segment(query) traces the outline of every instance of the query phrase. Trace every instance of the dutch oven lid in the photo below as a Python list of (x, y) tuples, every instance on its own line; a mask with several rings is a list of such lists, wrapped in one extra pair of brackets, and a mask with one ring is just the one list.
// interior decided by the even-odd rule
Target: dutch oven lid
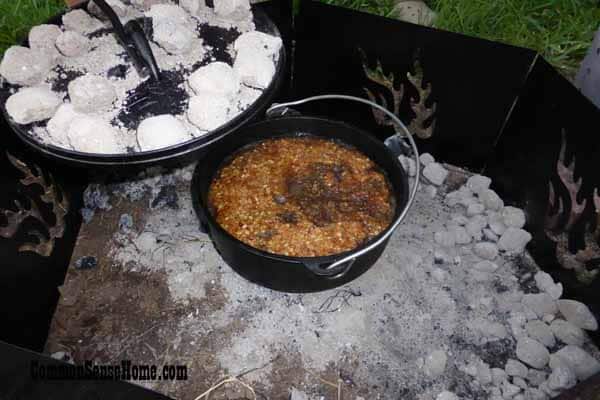
[[(258, 116), (271, 104), (282, 82), (285, 65), (285, 49), (282, 45), (279, 54), (275, 61), (275, 73), (270, 83), (248, 107), (220, 127), (187, 141), (155, 150), (129, 152), (118, 154), (87, 153), (68, 149), (45, 143), (36, 138), (33, 132), (36, 127), (45, 127), (47, 121), (26, 125), (20, 125), (10, 118), (5, 107), (6, 100), (20, 87), (10, 84), (0, 77), (0, 103), (3, 115), (9, 125), (20, 139), (29, 146), (47, 157), (87, 168), (106, 167), (148, 166), (166, 161), (173, 161), (206, 147)], [(192, 68), (195, 69), (212, 61), (223, 61), (231, 64), (232, 60), (226, 50), (240, 34), (236, 29), (225, 29), (198, 22), (198, 29), (205, 46), (212, 47), (212, 57), (206, 57)], [(171, 102), (179, 100), (174, 97), (185, 95), (185, 91), (176, 91), (177, 86), (183, 82), (180, 76), (170, 70), (163, 71), (160, 83), (148, 90), (149, 94), (157, 96), (156, 112), (138, 116), (136, 123), (148, 116), (164, 114), (172, 106)], [(257, 31), (281, 38), (280, 32), (277, 27), (267, 15), (257, 8), (253, 8), (253, 21)], [(59, 74), (57, 79), (52, 82), (53, 86), (65, 92), (68, 84), (75, 77), (68, 73)], [(93, 34), (118, 33), (118, 29), (105, 28)], [(50, 20), (47, 24), (60, 25), (62, 13)], [(133, 93), (128, 96), (140, 96), (140, 93)], [(135, 66), (131, 59), (130, 67)], [(23, 46), (29, 44), (25, 40)], [(134, 114), (130, 119), (136, 119)], [(141, 86), (150, 80), (146, 80)], [(147, 95), (143, 92), (142, 97)]]

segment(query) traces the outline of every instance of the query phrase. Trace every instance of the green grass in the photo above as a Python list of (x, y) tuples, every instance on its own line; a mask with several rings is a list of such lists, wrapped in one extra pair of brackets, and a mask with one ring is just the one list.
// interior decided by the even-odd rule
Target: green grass
[(64, 1), (60, 0), (0, 0), (0, 56), (10, 46), (26, 37), (30, 28), (35, 25), (41, 24), (64, 8)]
[(430, 6), (439, 14), (435, 26), (439, 28), (534, 49), (541, 53), (544, 57), (565, 75), (572, 76), (577, 70), (592, 40), (594, 34), (600, 23), (600, 8), (596, 0), (430, 0)]
[[(566, 76), (573, 76), (577, 69), (590, 44), (594, 33), (600, 23), (600, 7), (597, 0), (427, 0), (427, 3), (439, 14), (434, 26), (442, 29), (534, 49), (538, 51), (550, 62)], [(24, 38), (31, 26), (41, 23), (64, 8), (63, 0), (0, 0), (0, 56), (8, 46)], [(391, 16), (395, 0), (321, 0), (325, 3), (347, 7), (389, 17)]]
[(388, 17), (390, 16), (396, 0), (320, 0), (326, 3), (332, 5), (340, 6), (358, 10), (375, 14)]
[[(591, 42), (594, 34), (600, 23), (600, 7), (597, 0), (426, 0), (428, 4), (438, 15), (434, 26), (438, 28), (533, 49), (539, 52), (562, 73), (568, 77), (573, 77)], [(326, 3), (343, 6), (385, 16), (390, 16), (394, 2), (389, 0), (321, 0)]]

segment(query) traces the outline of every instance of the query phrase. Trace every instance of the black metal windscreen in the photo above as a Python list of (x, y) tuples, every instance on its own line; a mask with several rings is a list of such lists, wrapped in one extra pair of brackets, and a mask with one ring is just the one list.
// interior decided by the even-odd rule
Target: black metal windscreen
[[(569, 82), (557, 72), (543, 59), (539, 57), (486, 167), (486, 173), (493, 178), (498, 190), (507, 200), (524, 208), (528, 216), (528, 225), (534, 239), (528, 248), (540, 266), (563, 284), (567, 296), (585, 302), (597, 316), (600, 312), (600, 299), (597, 294), (600, 287), (599, 271), (600, 261), (600, 250), (598, 246), (600, 235), (600, 180), (595, 163), (600, 155), (600, 145), (595, 129), (600, 123), (600, 111)], [(590, 332), (597, 343), (600, 338), (597, 333)]]
[(0, 127), (4, 139), (0, 157), (1, 172), (0, 177), (1, 192), (0, 199), (0, 252), (2, 258), (0, 272), (0, 313), (4, 318), (0, 339), (35, 350), (42, 350), (53, 310), (58, 299), (57, 286), (62, 284), (80, 226), (79, 211), (85, 180), (73, 172), (39, 158), (33, 153), (22, 150), (23, 146), (2, 121)]
[[(443, 161), (477, 170), (483, 168), (517, 96), (521, 91), (537, 54), (530, 50), (433, 29), (310, 1), (303, 1), (296, 28), (296, 57), (294, 67), (294, 94), (295, 98), (324, 93), (342, 93), (373, 99), (397, 113), (416, 135), (420, 151), (434, 154)], [(304, 110), (351, 122), (367, 130), (379, 131), (382, 138), (387, 136), (381, 129), (390, 129), (389, 122), (364, 107), (337, 102), (318, 104)]]
[[(600, 143), (595, 132), (600, 124), (600, 112), (544, 60), (530, 50), (423, 27), (305, 0), (297, 16), (292, 18), (292, 1), (279, 0), (259, 4), (280, 28), (289, 55), (286, 85), (277, 101), (334, 93), (369, 98), (395, 112), (414, 131), (420, 151), (432, 153), (438, 160), (484, 173), (493, 179), (494, 189), (511, 205), (524, 208), (528, 217), (527, 228), (534, 235), (528, 249), (541, 267), (564, 285), (565, 295), (588, 304), (596, 316), (600, 315), (599, 279), (600, 179), (594, 164), (600, 155)], [(3, 138), (0, 153), (0, 266), (0, 340), (37, 351), (42, 349), (52, 315), (79, 230), (82, 193), (89, 179), (87, 175), (57, 165), (26, 151), (4, 122), (0, 120), (0, 130)], [(331, 101), (305, 106), (299, 111), (348, 122), (384, 138), (392, 128), (387, 118), (360, 105)], [(0, 367), (0, 378), (16, 376), (16, 370), (27, 366), (14, 362), (11, 368)], [(8, 354), (15, 360), (31, 357), (12, 348)], [(108, 391), (121, 394), (125, 386), (111, 386)]]
[[(433, 153), (437, 159), (484, 173), (492, 178), (494, 187), (508, 204), (524, 208), (528, 216), (528, 229), (535, 236), (529, 248), (540, 266), (564, 285), (566, 295), (588, 304), (598, 316), (600, 310), (598, 268), (600, 264), (599, 234), (600, 182), (594, 163), (600, 154), (600, 144), (594, 129), (600, 122), (600, 111), (569, 82), (533, 51), (396, 21), (314, 2), (303, 2), (296, 33), (296, 57), (294, 67), (294, 96), (298, 98), (322, 93), (342, 93), (370, 98), (396, 112), (416, 136), (420, 151)], [(304, 108), (310, 112), (344, 120), (385, 137), (384, 131), (392, 128), (383, 116), (352, 105), (332, 102)]]

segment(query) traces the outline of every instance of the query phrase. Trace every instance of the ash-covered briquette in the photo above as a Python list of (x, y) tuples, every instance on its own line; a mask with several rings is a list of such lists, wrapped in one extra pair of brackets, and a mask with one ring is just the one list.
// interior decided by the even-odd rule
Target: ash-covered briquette
[[(281, 39), (256, 32), (248, 0), (219, 1), (215, 10), (191, 1), (184, 2), (181, 7), (168, 1), (131, 3), (111, 0), (123, 22), (136, 20), (146, 33), (162, 74), (161, 82), (152, 82), (149, 77), (140, 77), (129, 55), (97, 8), (91, 5), (91, 15), (80, 9), (68, 12), (62, 17), (63, 26), (44, 25), (33, 28), (30, 33), (31, 48), (13, 46), (6, 53), (0, 65), (0, 74), (6, 79), (0, 94), (3, 101), (17, 92), (21, 86), (48, 86), (64, 104), (54, 110), (60, 115), (50, 115), (49, 108), (33, 102), (24, 115), (11, 106), (8, 112), (15, 123), (41, 143), (88, 153), (121, 154), (157, 149), (156, 144), (172, 145), (200, 136), (225, 124), (252, 105), (275, 75), (276, 54), (257, 54), (257, 62), (266, 67), (257, 69), (248, 56), (252, 49), (253, 38), (270, 38), (279, 51)], [(219, 74), (217, 86), (225, 87), (229, 78), (237, 92), (209, 101), (196, 101), (190, 106), (190, 96), (195, 95), (206, 99), (208, 93), (196, 93), (207, 87), (206, 82), (196, 85), (195, 93), (186, 80), (201, 67), (210, 67), (213, 62), (233, 66), (237, 57), (245, 60), (228, 76)], [(179, 120), (187, 134), (183, 135), (168, 130), (159, 134), (170, 136), (159, 140), (144, 140), (145, 146), (139, 142), (137, 129), (144, 119), (167, 115)], [(72, 128), (72, 123), (89, 134), (96, 126), (107, 140), (87, 139)], [(245, 35), (247, 44), (234, 45), (235, 41)], [(217, 119), (205, 119), (206, 114), (219, 114)], [(22, 95), (10, 101), (12, 106), (22, 100)], [(75, 115), (67, 106), (73, 104)]]

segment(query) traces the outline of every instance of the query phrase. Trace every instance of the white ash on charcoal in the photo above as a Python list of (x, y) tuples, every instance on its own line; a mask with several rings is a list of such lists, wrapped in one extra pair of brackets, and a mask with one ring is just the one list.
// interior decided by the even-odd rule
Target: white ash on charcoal
[[(166, 147), (192, 139), (194, 137), (186, 130), (185, 125), (172, 115), (161, 115), (145, 119), (139, 126), (137, 132), (137, 140), (142, 151), (159, 149)], [(164, 132), (170, 132), (170, 135), (165, 135)]]
[(568, 322), (582, 329), (594, 331), (598, 329), (597, 321), (586, 305), (574, 300), (561, 300), (563, 299), (557, 301), (558, 308)]
[(31, 49), (40, 50), (49, 50), (54, 48), (57, 38), (62, 34), (62, 30), (58, 26), (54, 25), (47, 24), (44, 24), (33, 27), (30, 31), (28, 37), (28, 44)]
[(204, 10), (207, 8), (206, 1), (198, 0), (180, 0), (179, 2), (179, 6), (181, 7), (192, 16), (197, 15), (200, 11), (201, 9)]
[(249, 0), (219, 0), (213, 1), (213, 7), (206, 6), (206, 2), (202, 0), (187, 0), (183, 6), (187, 10), (200, 22), (208, 22), (212, 25), (227, 29), (234, 28), (243, 33), (254, 31), (255, 27), (251, 11)]
[[(129, 12), (130, 8), (125, 5), (122, 1), (118, 0), (106, 0), (106, 3), (113, 9), (115, 13), (118, 17), (123, 18), (127, 16)], [(87, 6), (87, 10), (92, 16), (104, 21), (108, 19), (104, 12), (100, 8), (94, 1), (90, 1)]]
[(33, 27), (30, 31), (28, 37), (28, 42), (30, 49), (43, 53), (49, 56), (52, 64), (58, 64), (61, 60), (61, 54), (55, 45), (58, 38), (62, 33), (61, 29), (55, 25), (44, 24)]
[(268, 86), (275, 71), (277, 61), (282, 44), (281, 40), (267, 34), (255, 31), (242, 34), (234, 43), (234, 49), (236, 53), (235, 60), (233, 67), (241, 82), (253, 88), (264, 88)]
[(69, 97), (76, 111), (89, 114), (106, 111), (112, 107), (117, 98), (116, 90), (108, 79), (99, 76), (89, 75), (85, 75), (70, 82), (68, 88)]
[(9, 98), (6, 103), (6, 109), (9, 114), (17, 123), (25, 125), (35, 122), (47, 120), (53, 116), (62, 103), (62, 99), (54, 92), (47, 87), (29, 87), (20, 90)]
[(152, 8), (151, 7), (156, 5), (158, 4), (169, 3), (169, 1), (167, 0), (130, 0), (130, 2), (135, 8), (140, 10), (143, 11), (147, 11)]
[[(117, 227), (110, 250), (112, 261), (125, 270), (143, 273), (165, 272), (171, 297), (180, 304), (192, 304), (218, 291), (226, 299), (222, 308), (209, 312), (198, 311), (180, 319), (171, 350), (191, 357), (203, 351), (202, 340), (224, 329), (231, 332), (215, 355), (211, 371), (233, 375), (255, 368), (259, 369), (243, 378), (251, 384), (261, 384), (268, 391), (278, 372), (271, 362), (277, 355), (301, 357), (301, 368), (319, 376), (332, 369), (347, 368), (354, 384), (369, 393), (365, 398), (394, 399), (402, 392), (407, 398), (514, 399), (547, 399), (600, 370), (599, 354), (584, 331), (594, 328), (594, 317), (577, 303), (561, 300), (562, 288), (537, 267), (526, 251), (527, 237), (519, 234), (519, 244), (506, 251), (482, 233), (505, 216), (518, 214), (490, 202), (482, 214), (467, 216), (468, 206), (474, 202), (484, 204), (478, 194), (490, 190), (490, 180), (481, 176), (473, 176), (452, 195), (444, 181), (438, 187), (438, 194), (432, 198), (424, 186), (417, 192), (416, 203), (374, 267), (356, 280), (340, 288), (312, 294), (286, 294), (265, 289), (244, 280), (224, 263), (205, 234), (201, 233), (192, 206), (189, 190), (192, 168), (170, 171), (158, 169), (142, 174), (137, 180), (89, 188), (85, 197), (87, 209), (99, 213), (122, 198), (146, 202), (151, 211), (140, 230)], [(318, 383), (301, 388), (309, 398), (319, 396)], [(520, 219), (504, 230), (523, 229)], [(149, 382), (147, 386), (160, 390), (161, 382)], [(451, 167), (440, 164), (451, 174), (457, 174)]]
[(85, 11), (81, 9), (77, 9), (66, 13), (62, 18), (62, 22), (65, 30), (71, 30), (79, 33), (83, 35), (87, 35), (94, 32), (104, 28), (104, 24), (100, 21), (89, 14)]
[(275, 73), (276, 68), (274, 62), (269, 58), (247, 51), (237, 53), (233, 67), (243, 84), (255, 88), (264, 89), (270, 84), (271, 80)]
[(567, 321), (558, 319), (551, 321), (550, 328), (557, 340), (565, 344), (569, 344), (577, 346), (582, 346), (585, 340), (585, 334), (583, 330)]
[(442, 184), (448, 175), (448, 171), (444, 167), (439, 164), (435, 162), (429, 162), (422, 171), (424, 177), (435, 186), (438, 186)]
[(249, 1), (245, 0), (214, 0), (214, 10), (216, 14), (222, 17), (228, 17), (237, 20), (245, 18), (249, 15), (250, 11), (250, 5)]
[[(7, 111), (15, 123), (25, 125), (33, 138), (44, 144), (87, 153), (120, 154), (160, 149), (184, 142), (218, 128), (250, 107), (270, 84), (274, 76), (282, 44), (281, 39), (255, 30), (248, 0), (220, 1), (212, 8), (198, 2), (188, 1), (180, 5), (170, 1), (145, 1), (129, 2), (109, 0), (123, 23), (138, 18), (143, 25), (151, 24), (150, 45), (163, 75), (162, 83), (154, 83), (145, 77), (140, 77), (125, 50), (110, 30), (110, 25), (96, 5), (89, 4), (89, 13), (83, 9), (73, 10), (62, 16), (62, 26), (42, 25), (32, 28), (29, 35), (30, 48), (15, 45), (7, 50), (0, 64), (0, 74), (10, 86), (10, 94), (15, 95), (21, 86), (32, 87), (47, 86), (62, 103), (52, 108), (38, 102), (24, 110), (14, 106), (22, 100), (27, 91), (14, 98)], [(224, 49), (216, 48), (204, 40), (201, 33), (207, 26), (213, 29), (225, 25), (231, 30)], [(151, 127), (159, 122), (167, 129), (162, 132)], [(100, 137), (86, 137), (98, 129)]]
[(190, 99), (187, 117), (189, 121), (203, 131), (210, 131), (222, 125), (228, 120), (233, 108), (233, 103), (226, 96), (204, 92), (200, 95), (196, 95)]
[(189, 78), (188, 82), (192, 90), (198, 95), (205, 93), (209, 93), (229, 97), (233, 97), (240, 89), (240, 83), (238, 75), (231, 66), (223, 62), (213, 62), (195, 71)]
[(155, 42), (170, 54), (179, 55), (188, 53), (191, 49), (195, 41), (200, 40), (194, 31), (195, 27), (191, 23), (190, 17), (183, 8), (172, 4), (160, 4), (152, 6), (146, 16), (152, 18), (153, 30), (153, 38)]
[[(68, 135), (68, 131), (71, 124), (76, 117), (81, 116), (70, 102), (61, 104), (47, 124), (47, 131), (54, 141), (46, 141), (46, 144), (53, 144), (62, 147), (70, 147)], [(49, 136), (43, 136), (45, 140), (47, 140)]]
[(31, 86), (41, 83), (49, 72), (52, 66), (52, 59), (46, 53), (20, 46), (11, 46), (4, 54), (0, 67), (0, 73), (10, 84), (25, 86)]
[(244, 33), (238, 37), (234, 43), (234, 50), (238, 53), (243, 53), (245, 52), (258, 54), (274, 61), (278, 59), (282, 45), (282, 41), (275, 37), (262, 32), (254, 31), (250, 32)]
[(398, 158), (403, 167), (405, 171), (409, 176), (410, 177), (414, 177), (416, 174), (416, 164), (413, 158), (402, 155)]
[(81, 56), (88, 53), (92, 45), (90, 40), (85, 36), (77, 32), (73, 31), (65, 31), (58, 36), (55, 41), (55, 47), (59, 50), (61, 54), (67, 57), (76, 57)]
[(83, 152), (93, 153), (94, 152), (108, 154), (118, 154), (126, 151), (126, 146), (117, 139), (119, 135), (117, 129), (108, 122), (96, 116), (83, 115), (73, 118), (69, 126), (67, 133), (67, 138), (68, 142), (73, 148)]

